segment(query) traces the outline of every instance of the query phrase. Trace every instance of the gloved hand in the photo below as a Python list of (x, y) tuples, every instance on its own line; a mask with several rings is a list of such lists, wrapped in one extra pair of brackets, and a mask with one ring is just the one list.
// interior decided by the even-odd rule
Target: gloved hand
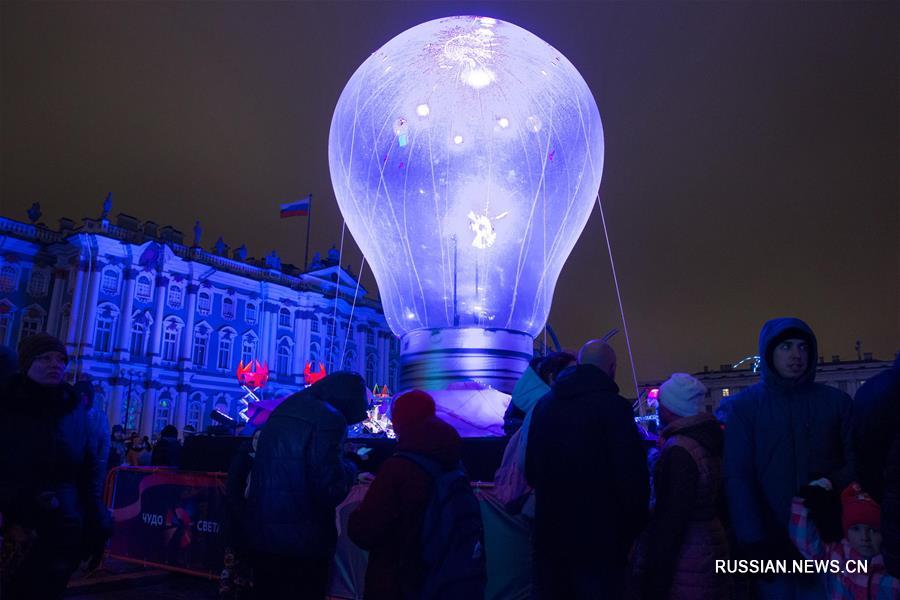
[(816, 527), (822, 540), (825, 544), (839, 542), (843, 536), (841, 522), (841, 505), (839, 496), (835, 491), (826, 489), (818, 485), (812, 485), (803, 486), (798, 492), (798, 496), (802, 498), (809, 513), (809, 519)]

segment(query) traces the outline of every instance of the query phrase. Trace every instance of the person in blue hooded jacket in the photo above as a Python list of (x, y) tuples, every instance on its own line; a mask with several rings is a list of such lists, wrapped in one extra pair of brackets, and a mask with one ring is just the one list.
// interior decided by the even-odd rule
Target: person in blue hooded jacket
[[(725, 485), (731, 523), (740, 554), (747, 558), (768, 560), (800, 558), (788, 537), (791, 501), (801, 487), (822, 477), (830, 480), (834, 489), (843, 489), (855, 478), (851, 420), (851, 399), (846, 393), (814, 381), (818, 353), (816, 337), (809, 325), (797, 318), (777, 318), (765, 323), (758, 338), (762, 380), (733, 398), (726, 412), (724, 467)], [(825, 597), (820, 577), (788, 574), (763, 577), (755, 582), (760, 598), (796, 599)]]

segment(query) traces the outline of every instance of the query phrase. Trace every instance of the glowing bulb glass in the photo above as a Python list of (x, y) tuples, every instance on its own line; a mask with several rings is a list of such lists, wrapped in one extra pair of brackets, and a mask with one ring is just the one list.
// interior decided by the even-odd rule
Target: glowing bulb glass
[(339, 98), (330, 129), (329, 158), (334, 191), (348, 226), (370, 264), (377, 280), (387, 321), (397, 336), (420, 329), (481, 327), (512, 330), (535, 336), (546, 322), (558, 274), (589, 217), (599, 187), (603, 163), (603, 135), (599, 112), (589, 87), (572, 64), (559, 51), (526, 30), (501, 20), (461, 15), (427, 22), (401, 33), (369, 57), (352, 76)]

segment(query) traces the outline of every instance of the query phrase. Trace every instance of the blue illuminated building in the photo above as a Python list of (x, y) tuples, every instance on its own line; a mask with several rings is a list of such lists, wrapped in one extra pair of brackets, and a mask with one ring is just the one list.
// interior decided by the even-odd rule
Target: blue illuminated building
[(70, 355), (69, 380), (88, 379), (95, 383), (97, 402), (106, 409), (110, 421), (150, 436), (172, 422), (180, 431), (189, 424), (199, 431), (209, 425), (208, 414), (215, 408), (235, 417), (241, 392), (235, 374), (239, 361), (267, 361), (271, 372), (264, 398), (285, 396), (302, 388), (306, 363), (323, 363), (328, 372), (342, 367), (363, 374), (370, 389), (376, 385), (396, 389), (399, 343), (388, 327), (379, 301), (369, 298), (348, 267), (340, 267), (338, 252), (332, 249), (323, 260), (317, 253), (308, 271), (283, 263), (274, 251), (262, 260), (248, 258), (244, 246), (231, 251), (220, 238), (210, 252), (200, 247), (201, 226), (195, 226), (193, 245), (185, 245), (181, 231), (120, 213), (113, 224), (106, 217), (108, 205), (100, 219), (85, 218), (80, 225), (63, 218), (57, 231), (36, 223), (40, 214), (30, 214), (32, 225), (0, 216), (0, 344), (16, 347), (21, 338), (44, 331), (64, 339)]

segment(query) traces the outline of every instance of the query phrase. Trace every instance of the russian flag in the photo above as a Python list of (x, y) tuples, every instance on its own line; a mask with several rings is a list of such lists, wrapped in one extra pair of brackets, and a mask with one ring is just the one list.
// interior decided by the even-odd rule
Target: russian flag
[(310, 209), (310, 197), (307, 197), (300, 200), (286, 204), (280, 204), (280, 218), (285, 218), (297, 216), (308, 216)]

